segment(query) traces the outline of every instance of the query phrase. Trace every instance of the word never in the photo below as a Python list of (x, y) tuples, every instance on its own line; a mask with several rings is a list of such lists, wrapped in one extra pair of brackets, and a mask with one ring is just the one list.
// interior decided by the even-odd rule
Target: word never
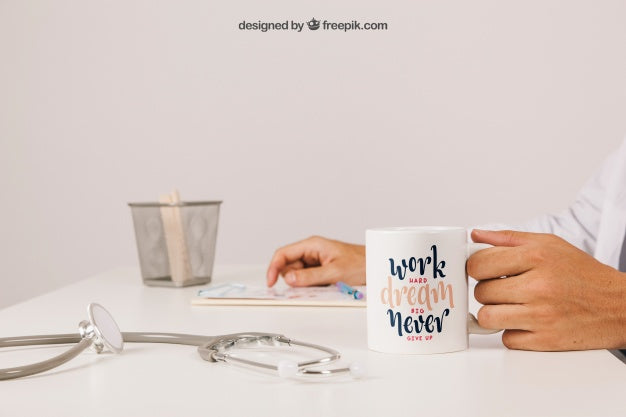
[(386, 310), (389, 316), (391, 327), (397, 327), (398, 336), (403, 336), (403, 331), (406, 333), (420, 333), (423, 331), (430, 333), (436, 332), (440, 334), (443, 329), (443, 319), (450, 314), (450, 310), (447, 308), (442, 311), (441, 317), (434, 317), (432, 314), (427, 316), (420, 315), (415, 318), (411, 316), (406, 316), (403, 321), (401, 312), (395, 312), (391, 309)]

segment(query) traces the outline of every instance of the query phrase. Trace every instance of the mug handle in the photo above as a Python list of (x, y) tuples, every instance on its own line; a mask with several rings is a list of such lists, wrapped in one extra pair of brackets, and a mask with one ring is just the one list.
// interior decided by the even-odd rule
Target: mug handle
[[(480, 326), (476, 317), (472, 313), (468, 313), (467, 326), (469, 334), (492, 334), (500, 332), (503, 329), (487, 329)], [(468, 258), (475, 253), (481, 250), (493, 247), (493, 245), (482, 243), (477, 243), (471, 242), (467, 244), (467, 254), (466, 258)]]

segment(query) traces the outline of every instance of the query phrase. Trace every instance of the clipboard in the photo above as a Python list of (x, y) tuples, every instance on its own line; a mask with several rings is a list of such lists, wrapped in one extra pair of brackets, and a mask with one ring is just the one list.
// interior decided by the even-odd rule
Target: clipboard
[[(366, 296), (359, 300), (351, 296), (338, 291), (334, 285), (322, 287), (276, 287), (268, 288), (264, 286), (230, 283), (219, 285), (211, 286), (199, 291), (197, 296), (191, 299), (191, 305), (202, 306), (296, 306), (319, 307), (366, 307)], [(365, 286), (354, 287), (365, 294)]]

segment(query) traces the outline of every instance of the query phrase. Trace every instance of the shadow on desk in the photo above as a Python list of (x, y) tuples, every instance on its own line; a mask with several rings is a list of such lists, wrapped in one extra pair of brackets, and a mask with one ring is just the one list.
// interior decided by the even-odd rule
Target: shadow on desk
[(626, 364), (626, 349), (622, 349), (624, 350), (609, 350), (609, 352), (610, 352), (625, 364)]
[(501, 338), (502, 338), (502, 331), (497, 333), (488, 335), (470, 335), (469, 340), (469, 345), (470, 349), (484, 349), (489, 350), (500, 349), (504, 350), (508, 349), (503, 345)]

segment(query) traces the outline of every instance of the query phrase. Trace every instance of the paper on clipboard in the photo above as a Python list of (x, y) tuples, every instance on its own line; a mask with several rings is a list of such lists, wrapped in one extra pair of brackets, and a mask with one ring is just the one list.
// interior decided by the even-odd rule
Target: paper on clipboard
[[(340, 292), (334, 285), (323, 287), (275, 288), (277, 287), (268, 288), (264, 286), (254, 286), (235, 283), (231, 283), (207, 287), (209, 288), (199, 291), (198, 296), (192, 299), (192, 305), (263, 306), (314, 306), (337, 307), (366, 307), (366, 297), (360, 300), (355, 299), (351, 296)], [(365, 286), (355, 287), (365, 294)]]

